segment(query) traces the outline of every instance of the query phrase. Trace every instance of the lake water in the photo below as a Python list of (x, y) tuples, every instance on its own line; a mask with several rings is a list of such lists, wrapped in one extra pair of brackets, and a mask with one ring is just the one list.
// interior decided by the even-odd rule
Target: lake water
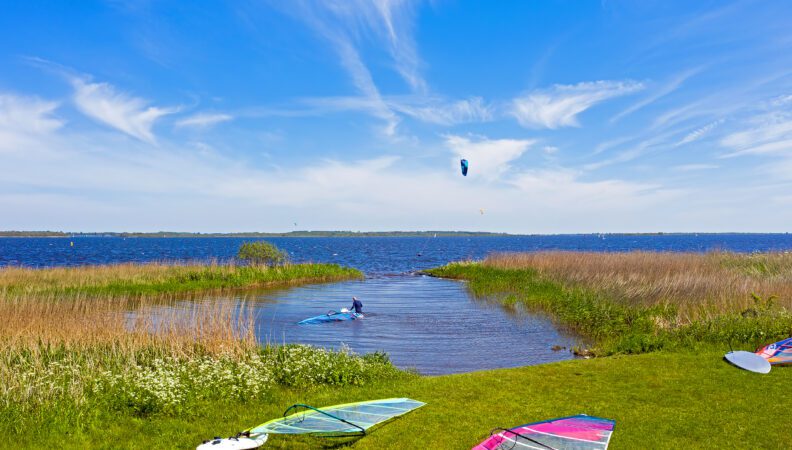
[[(309, 286), (263, 293), (245, 299), (255, 305), (257, 335), (262, 341), (271, 343), (294, 342), (337, 348), (346, 345), (359, 354), (379, 350), (386, 351), (396, 365), (403, 368), (413, 368), (424, 374), (458, 373), (484, 369), (529, 365), (572, 358), (570, 351), (553, 351), (551, 347), (558, 345), (570, 348), (575, 342), (574, 336), (559, 332), (549, 320), (534, 315), (511, 313), (498, 304), (469, 296), (464, 283), (416, 275), (389, 277), (371, 277), (366, 280)], [(351, 305), (350, 295), (356, 295), (364, 304), (364, 311), (371, 312), (364, 319), (311, 325), (296, 325), (300, 320)]]
[[(369, 274), (389, 274), (409, 272), (438, 266), (451, 261), (481, 258), (494, 251), (577, 250), (592, 251), (617, 251), (640, 250), (669, 251), (692, 251), (725, 250), (745, 252), (792, 249), (792, 234), (674, 234), (670, 235), (574, 235), (489, 237), (385, 238), (271, 238), (267, 240), (288, 251), (294, 261), (333, 262), (358, 268)], [(0, 238), (0, 265), (51, 266), (183, 260), (228, 260), (234, 256), (241, 243), (250, 240), (239, 238), (125, 238), (82, 237), (75, 238)]]
[[(294, 342), (337, 348), (344, 345), (356, 352), (385, 351), (399, 367), (416, 369), (423, 374), (439, 374), (536, 364), (572, 358), (568, 351), (552, 351), (553, 346), (571, 347), (576, 341), (575, 337), (558, 330), (544, 317), (511, 311), (485, 299), (472, 298), (464, 283), (415, 275), (417, 271), (458, 260), (482, 258), (491, 252), (553, 250), (618, 251), (632, 250), (689, 251), (727, 250), (741, 252), (792, 250), (792, 237), (788, 234), (691, 234), (687, 235), (570, 235), (552, 236), (397, 238), (279, 238), (267, 239), (288, 252), (294, 261), (332, 262), (359, 268), (367, 274), (366, 280), (316, 285), (239, 294), (238, 299), (254, 305), (257, 335), (261, 341), (273, 343)], [(130, 262), (230, 260), (244, 239), (227, 238), (0, 238), (0, 265), (18, 265), (39, 267)], [(312, 325), (296, 325), (299, 320), (350, 306), (353, 294), (361, 299), (368, 317), (362, 320)]]

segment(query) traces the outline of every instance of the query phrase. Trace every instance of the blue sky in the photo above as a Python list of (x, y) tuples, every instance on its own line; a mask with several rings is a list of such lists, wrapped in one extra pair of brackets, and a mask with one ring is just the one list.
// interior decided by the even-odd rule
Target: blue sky
[[(466, 1), (330, 0), (205, 2), (150, 1), (5, 2), (0, 23), (0, 229), (237, 231), (447, 229), (532, 233), (692, 231), (789, 231), (792, 214), (792, 3), (751, 1)], [(469, 176), (459, 174), (459, 158), (470, 160)]]

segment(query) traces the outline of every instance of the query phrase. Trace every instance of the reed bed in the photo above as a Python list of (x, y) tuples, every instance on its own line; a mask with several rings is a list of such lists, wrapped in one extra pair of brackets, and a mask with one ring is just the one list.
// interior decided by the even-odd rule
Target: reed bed
[(763, 302), (773, 298), (774, 304), (792, 310), (792, 253), (737, 254), (723, 252), (701, 253), (635, 252), (620, 253), (568, 252), (555, 251), (531, 253), (503, 253), (490, 255), (484, 262), (486, 266), (501, 269), (533, 269), (541, 276), (563, 284), (577, 286), (598, 291), (610, 299), (627, 305), (672, 307), (677, 313), (679, 323), (689, 323), (702, 319), (711, 319), (726, 313), (749, 311), (756, 306), (758, 296)]
[(731, 344), (754, 348), (792, 335), (792, 253), (738, 254), (719, 252), (705, 254), (641, 252), (619, 253), (563, 252), (492, 254), (482, 262), (454, 263), (428, 271), (431, 275), (469, 280), (469, 288), (474, 295), (496, 299), (510, 307), (520, 306), (549, 316), (560, 325), (576, 332), (590, 341), (585, 348), (576, 348), (577, 353), (587, 355), (605, 355), (617, 353), (636, 353), (710, 345), (726, 348)]
[(0, 294), (18, 294), (32, 296), (55, 294), (61, 297), (77, 295), (90, 295), (107, 297), (144, 296), (213, 290), (236, 289), (335, 281), (362, 278), (362, 273), (358, 270), (333, 264), (306, 263), (302, 264), (288, 264), (279, 266), (223, 264), (178, 264), (158, 263), (136, 264), (121, 264), (37, 269), (17, 267), (7, 267), (0, 269)]
[(43, 427), (71, 432), (82, 427), (94, 427), (118, 414), (145, 417), (153, 414), (190, 415), (206, 402), (233, 402), (266, 401), (274, 390), (286, 386), (305, 388), (327, 385), (353, 385), (402, 375), (383, 354), (357, 356), (346, 350), (337, 351), (301, 346), (261, 347), (255, 337), (255, 313), (252, 306), (231, 296), (197, 294), (205, 291), (357, 278), (360, 272), (333, 265), (302, 264), (277, 267), (218, 265), (207, 266), (154, 264), (126, 265), (45, 269), (7, 268), (0, 270), (0, 430), (7, 434)]

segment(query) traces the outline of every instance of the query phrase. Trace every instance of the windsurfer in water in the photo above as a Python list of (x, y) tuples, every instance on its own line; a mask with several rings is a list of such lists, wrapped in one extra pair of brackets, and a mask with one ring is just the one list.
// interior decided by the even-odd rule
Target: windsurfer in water
[(362, 310), (363, 306), (362, 302), (355, 297), (353, 296), (352, 298), (353, 302), (351, 308), (349, 309), (354, 310), (355, 313), (359, 314), (363, 314)]

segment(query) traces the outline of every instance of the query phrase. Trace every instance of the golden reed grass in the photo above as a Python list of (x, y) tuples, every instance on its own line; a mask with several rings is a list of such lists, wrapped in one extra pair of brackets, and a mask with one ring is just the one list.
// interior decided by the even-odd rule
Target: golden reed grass
[(753, 293), (766, 299), (776, 295), (775, 304), (792, 310), (792, 253), (737, 254), (724, 252), (695, 253), (647, 252), (642, 251), (614, 253), (550, 251), (550, 252), (493, 254), (485, 260), (484, 265), (504, 269), (533, 269), (543, 276), (566, 285), (577, 286), (597, 290), (613, 300), (642, 306), (669, 305), (676, 307), (680, 324), (725, 313), (738, 312), (754, 306)]
[(101, 347), (113, 352), (130, 353), (146, 348), (156, 348), (175, 356), (189, 354), (197, 350), (210, 353), (234, 353), (247, 351), (256, 345), (251, 307), (232, 299), (220, 299), (185, 301), (164, 297), (144, 299), (136, 298), (95, 298), (82, 296), (60, 299), (51, 297), (1, 294), (0, 302), (0, 350), (61, 346), (69, 350), (77, 350)]
[(55, 267), (42, 269), (10, 266), (0, 269), (0, 292), (21, 288), (22, 292), (29, 294), (35, 294), (57, 289), (106, 286), (113, 283), (142, 283), (165, 282), (170, 281), (175, 277), (208, 269), (221, 273), (232, 274), (238, 267), (232, 264), (223, 264), (197, 265), (187, 264), (183, 265), (166, 263), (147, 263), (143, 264), (127, 263), (122, 264), (94, 265), (67, 267)]

